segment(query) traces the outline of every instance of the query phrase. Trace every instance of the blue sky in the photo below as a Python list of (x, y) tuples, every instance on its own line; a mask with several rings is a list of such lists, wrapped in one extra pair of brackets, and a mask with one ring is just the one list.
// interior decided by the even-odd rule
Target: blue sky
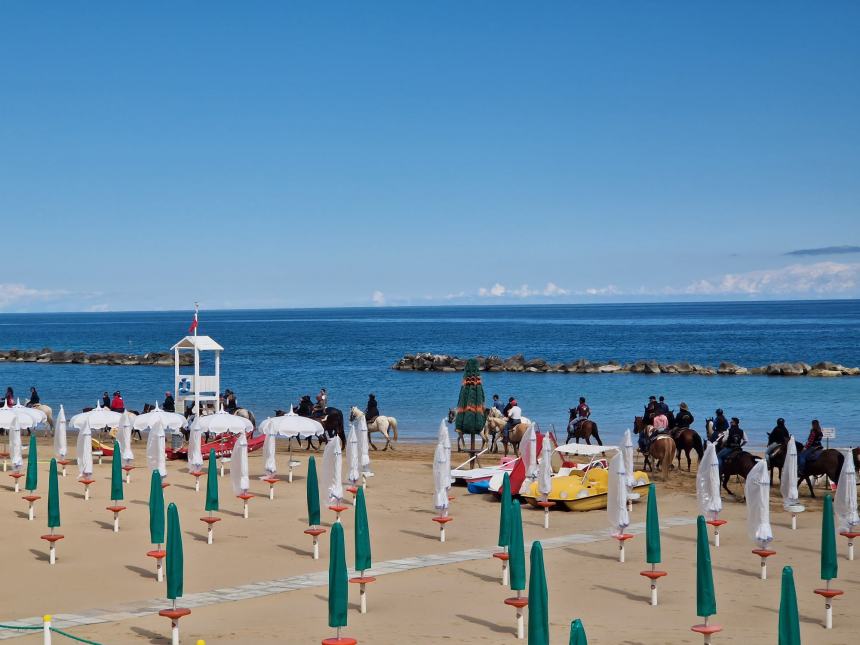
[(0, 215), (5, 233), (0, 265), (0, 311), (187, 308), (195, 299), (210, 308), (677, 299), (860, 297), (860, 5), (856, 3), (681, 2), (604, 3), (403, 2), (251, 3), (5, 3), (0, 11)]

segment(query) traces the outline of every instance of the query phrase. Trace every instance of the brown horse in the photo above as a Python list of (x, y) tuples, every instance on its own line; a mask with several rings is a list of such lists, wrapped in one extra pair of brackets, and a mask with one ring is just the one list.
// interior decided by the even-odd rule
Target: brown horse
[(586, 444), (591, 445), (590, 438), (593, 436), (599, 445), (603, 445), (598, 433), (598, 428), (597, 424), (589, 419), (582, 420), (577, 426), (575, 422), (577, 417), (577, 408), (569, 408), (569, 422), (567, 428), (567, 434), (566, 443), (570, 443), (572, 438), (576, 438), (576, 444), (581, 439), (585, 440)]
[(739, 450), (732, 453), (725, 458), (722, 468), (720, 470), (720, 475), (722, 482), (722, 486), (729, 494), (736, 496), (727, 486), (730, 476), (735, 475), (739, 475), (745, 479), (754, 466), (761, 458), (748, 452)]
[(682, 451), (685, 453), (688, 466), (688, 472), (691, 472), (691, 459), (690, 454), (692, 449), (696, 452), (698, 460), (701, 461), (704, 451), (703, 443), (700, 435), (694, 430), (690, 428), (676, 428), (671, 432), (676, 444), (678, 468), (680, 471), (681, 463), (681, 455)]
[[(815, 498), (812, 478), (826, 475), (829, 479), (838, 484), (839, 478), (844, 462), (844, 457), (841, 451), (834, 449), (825, 449), (819, 452), (819, 456), (813, 461), (807, 461), (805, 465), (804, 472), (800, 473), (798, 483), (806, 481), (812, 497)], [(855, 471), (860, 467), (860, 463), (858, 463), (858, 449), (854, 449), (852, 453)]]
[(515, 456), (519, 456), (519, 445), (526, 431), (530, 427), (531, 422), (523, 416), (522, 421), (510, 430), (506, 441), (503, 435), (502, 440), (504, 447), (504, 455), (507, 456), (509, 443), (511, 445)]
[(653, 440), (648, 449), (648, 454), (655, 465), (659, 465), (659, 469), (662, 471), (663, 481), (668, 481), (670, 468), (675, 459), (676, 449), (675, 441), (668, 435), (660, 435)]
[[(786, 440), (783, 444), (774, 450), (770, 457), (769, 472), (771, 484), (773, 484), (773, 470), (776, 468), (778, 472), (780, 481), (782, 481), (782, 472), (787, 454), (788, 441)], [(803, 450), (803, 444), (795, 440), (796, 449), (798, 454)]]

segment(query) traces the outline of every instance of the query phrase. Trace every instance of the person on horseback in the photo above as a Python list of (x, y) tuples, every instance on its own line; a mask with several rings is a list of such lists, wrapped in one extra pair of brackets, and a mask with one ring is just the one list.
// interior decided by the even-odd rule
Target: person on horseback
[(321, 388), (320, 391), (316, 397), (316, 402), (313, 408), (312, 416), (317, 417), (321, 417), (325, 415), (325, 411), (327, 407), (327, 393), (326, 388)]
[(512, 398), (511, 402), (512, 404), (507, 413), (508, 422), (503, 430), (503, 440), (506, 444), (509, 439), (509, 434), (511, 430), (521, 423), (522, 412), (516, 400)]
[(573, 431), (576, 432), (582, 422), (589, 418), (591, 413), (590, 407), (587, 405), (585, 397), (580, 397), (578, 406), (575, 408), (576, 416), (574, 422)]
[(819, 421), (815, 418), (812, 422), (809, 436), (803, 450), (798, 456), (798, 472), (801, 477), (805, 475), (805, 468), (806, 464), (814, 454), (823, 449), (822, 443), (823, 433)]
[(505, 417), (505, 407), (502, 403), (498, 394), (494, 394), (492, 398), (492, 407), (499, 411)]
[(657, 401), (656, 396), (649, 396), (649, 401), (645, 408), (643, 420), (646, 425), (651, 425), (653, 421), (653, 417), (657, 414)]
[(773, 454), (778, 448), (786, 443), (790, 439), (790, 434), (786, 426), (784, 418), (777, 418), (776, 425), (768, 436), (768, 444), (765, 451), (765, 459), (769, 469), (771, 466), (771, 459)]
[(303, 395), (301, 398), (296, 410), (297, 415), (307, 417), (311, 417), (313, 413), (313, 403), (311, 402), (310, 395)]
[(380, 414), (377, 401), (376, 400), (375, 395), (371, 393), (369, 396), (367, 404), (365, 411), (365, 419), (367, 424), (373, 423)]
[(661, 395), (659, 398), (657, 405), (657, 411), (661, 414), (668, 415), (670, 411), (669, 405), (665, 403), (665, 397)]
[(175, 403), (173, 395), (171, 391), (165, 391), (165, 397), (163, 402), (162, 409), (167, 412), (175, 412)]
[(27, 403), (26, 402), (26, 407), (33, 407), (40, 404), (40, 398), (38, 393), (35, 387), (30, 387), (30, 397)]
[(739, 419), (734, 416), (728, 429), (728, 435), (723, 445), (724, 446), (717, 455), (720, 469), (723, 468), (726, 458), (735, 452), (740, 450), (746, 442), (744, 431), (739, 427)]
[(694, 417), (690, 412), (686, 403), (681, 401), (679, 408), (681, 408), (675, 418), (675, 424), (676, 428), (690, 428), (694, 421)]
[(715, 413), (715, 417), (713, 421), (713, 430), (711, 435), (707, 440), (713, 443), (716, 443), (720, 435), (729, 430), (729, 423), (724, 414), (723, 409), (718, 408)]

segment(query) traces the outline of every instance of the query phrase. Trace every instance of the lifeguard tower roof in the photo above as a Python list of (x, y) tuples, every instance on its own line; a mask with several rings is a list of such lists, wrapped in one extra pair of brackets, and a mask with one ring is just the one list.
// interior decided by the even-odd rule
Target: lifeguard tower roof
[(199, 351), (222, 351), (224, 348), (208, 336), (186, 336), (173, 346), (170, 350), (185, 349), (196, 349)]

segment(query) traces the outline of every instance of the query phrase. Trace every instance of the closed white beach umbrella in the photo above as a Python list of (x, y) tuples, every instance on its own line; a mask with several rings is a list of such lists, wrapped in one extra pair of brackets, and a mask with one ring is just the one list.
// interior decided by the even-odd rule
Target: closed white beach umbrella
[(68, 450), (67, 443), (67, 421), (64, 409), (61, 404), (55, 425), (55, 430), (53, 444), (55, 456), (61, 459), (65, 459)]
[(798, 476), (797, 453), (795, 441), (794, 437), (790, 435), (784, 465), (780, 477), (780, 489), (783, 500), (784, 508), (797, 505), (799, 501), (799, 495), (797, 483)]
[(634, 445), (632, 439), (631, 431), (628, 428), (623, 435), (622, 450), (624, 456), (627, 479), (627, 484), (628, 488), (632, 488), (635, 484), (634, 473)]
[(120, 413), (101, 407), (100, 401), (95, 408), (87, 412), (77, 414), (72, 417), (69, 422), (69, 426), (79, 431), (83, 429), (85, 425), (89, 425), (90, 430), (117, 426), (121, 417)]
[(155, 427), (155, 423), (160, 423), (163, 430), (177, 431), (185, 427), (187, 420), (183, 415), (177, 413), (165, 411), (159, 408), (156, 401), (154, 410), (137, 416), (134, 420), (133, 427), (137, 430), (146, 430)]
[(697, 499), (700, 513), (708, 520), (716, 519), (722, 508), (719, 471), (719, 465), (714, 443), (709, 442), (705, 450), (699, 465), (696, 479)]
[(553, 446), (548, 436), (544, 436), (541, 454), (541, 458), (538, 468), (538, 491), (543, 497), (545, 502), (552, 488), (552, 478), (553, 472), (552, 467), (552, 463)]
[(9, 446), (10, 458), (13, 469), (17, 471), (21, 469), (23, 465), (22, 447), (21, 430), (19, 426), (19, 421), (17, 417), (13, 417), (8, 429), (9, 433)]
[(350, 424), (350, 430), (347, 439), (346, 446), (347, 480), (355, 487), (360, 477), (360, 467), (359, 444), (354, 422)]
[(744, 488), (747, 507), (747, 525), (749, 538), (761, 548), (765, 548), (769, 542), (773, 540), (773, 535), (769, 519), (769, 508), (770, 482), (766, 464), (764, 460), (760, 460), (753, 468), (747, 476)]
[(125, 465), (129, 465), (134, 459), (134, 455), (132, 445), (132, 429), (133, 425), (131, 417), (128, 412), (123, 412), (120, 418), (118, 426), (117, 436), (121, 452), (121, 460)]
[(616, 536), (624, 534), (624, 530), (629, 524), (629, 514), (627, 508), (627, 483), (626, 470), (623, 453), (619, 452), (609, 460), (609, 469), (607, 499), (607, 508), (609, 524), (611, 531), (611, 535)]
[(253, 430), (253, 424), (246, 418), (227, 413), (223, 409), (214, 414), (199, 417), (199, 423), (202, 431), (217, 434), (228, 432), (236, 434)]
[(148, 467), (151, 471), (158, 470), (162, 478), (167, 477), (166, 462), (166, 445), (165, 432), (159, 421), (156, 421), (154, 425), (149, 432), (146, 450)]
[(84, 419), (84, 425), (78, 432), (76, 447), (76, 457), (79, 474), (79, 478), (87, 477), (93, 474), (92, 447), (92, 433), (88, 422)]
[(273, 477), (277, 472), (276, 449), (276, 435), (272, 434), (266, 434), (264, 439), (263, 448), (265, 477)]
[(243, 433), (238, 436), (232, 452), (230, 465), (232, 486), (235, 495), (240, 495), (249, 489), (248, 445), (246, 435)]
[(189, 465), (193, 471), (200, 472), (204, 462), (201, 449), (202, 438), (203, 430), (199, 422), (199, 416), (196, 416), (190, 427), (189, 438), (188, 457)]
[(322, 458), (321, 475), (319, 479), (320, 499), (324, 504), (339, 504), (343, 497), (342, 476), (342, 451), (340, 441), (336, 436), (327, 442)]
[(839, 478), (834, 501), (834, 509), (837, 520), (837, 529), (841, 532), (855, 532), (855, 528), (860, 524), (860, 518), (858, 514), (857, 489), (857, 476), (853, 466), (853, 458), (852, 451), (848, 450), (842, 452), (845, 458)]
[(370, 467), (369, 440), (368, 430), (365, 417), (362, 414), (358, 419), (358, 428), (357, 432), (359, 443), (359, 452), (361, 472), (365, 475), (372, 474)]
[(520, 448), (520, 456), (525, 468), (525, 479), (519, 492), (523, 493), (527, 491), (531, 484), (537, 478), (537, 438), (534, 424), (531, 423), (521, 439)]
[(448, 492), (451, 482), (451, 473), (450, 444), (446, 445), (444, 438), (439, 438), (434, 453), (433, 473), (434, 481), (434, 507), (446, 516), (449, 505), (449, 499)]
[[(442, 419), (437, 435), (437, 441), (442, 443), (447, 452), (449, 465), (450, 465), (451, 447), (449, 428), (446, 419)], [(449, 476), (448, 489), (454, 484), (455, 480), (453, 476)]]

